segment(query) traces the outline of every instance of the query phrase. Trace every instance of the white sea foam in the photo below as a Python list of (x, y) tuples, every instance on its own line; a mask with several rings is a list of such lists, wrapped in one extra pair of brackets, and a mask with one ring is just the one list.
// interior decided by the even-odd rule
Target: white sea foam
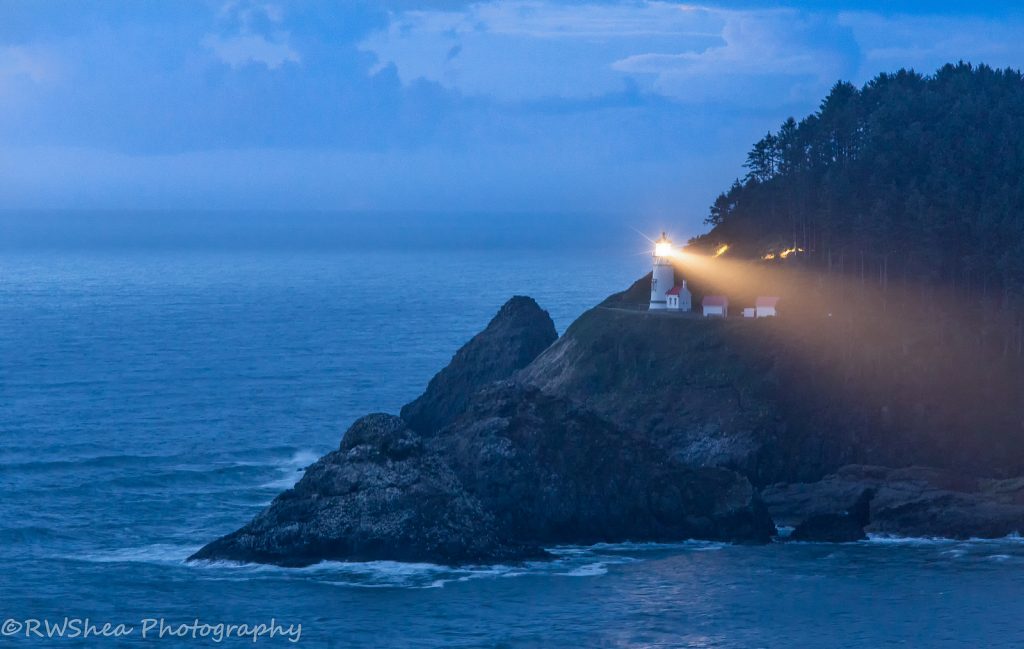
[[(338, 586), (360, 587), (441, 588), (450, 583), (467, 581), (476, 579), (521, 576), (530, 572), (507, 565), (452, 567), (426, 563), (406, 563), (386, 561), (374, 561), (372, 562), (325, 562), (306, 569), (316, 574), (333, 577), (323, 582)], [(341, 580), (332, 578), (342, 575), (350, 578)]]
[(584, 554), (596, 552), (646, 552), (669, 551), (693, 551), (718, 550), (728, 545), (720, 542), (693, 540), (672, 543), (656, 542), (640, 542), (598, 543), (587, 546), (557, 546), (546, 549), (551, 553), (560, 556), (575, 554)]
[(360, 562), (326, 561), (300, 568), (288, 568), (271, 565), (242, 563), (226, 561), (200, 561), (188, 565), (210, 570), (210, 574), (204, 578), (216, 581), (242, 581), (260, 577), (294, 579), (306, 579), (334, 586), (362, 588), (442, 588), (449, 584), (479, 579), (514, 578), (531, 576), (596, 577), (608, 573), (607, 565), (629, 563), (640, 559), (622, 555), (602, 554), (583, 548), (562, 548), (563, 555), (549, 561), (533, 561), (522, 564), (471, 565), (454, 567), (430, 563), (411, 563), (391, 561), (372, 561)]
[(600, 562), (595, 562), (581, 566), (567, 572), (555, 573), (562, 576), (579, 577), (600, 576), (608, 573), (607, 564)]
[[(299, 568), (284, 567), (267, 564), (249, 564), (231, 561), (208, 561), (204, 560), (188, 564), (193, 567), (210, 570), (210, 574), (203, 578), (214, 581), (245, 581), (259, 577), (293, 579), (305, 579), (335, 586), (365, 588), (439, 588), (449, 583), (467, 581), (473, 579), (519, 576), (531, 573), (532, 569), (501, 564), (476, 566), (453, 567), (430, 563), (418, 563), (391, 561), (367, 561), (363, 562), (325, 561)], [(223, 570), (230, 571), (230, 575), (221, 574)]]
[(943, 537), (908, 537), (885, 534), (868, 533), (867, 543), (907, 545), (941, 545), (962, 543), (977, 544), (1004, 544), (1008, 543), (1019, 544), (1024, 544), (1024, 539), (1017, 532), (1003, 537), (991, 538), (981, 538), (973, 537), (966, 539), (955, 539)]
[(268, 489), (283, 490), (292, 488), (302, 477), (304, 469), (316, 461), (319, 456), (312, 450), (305, 449), (294, 452), (291, 457), (283, 462), (276, 462), (281, 477), (260, 485), (261, 489)]
[(879, 534), (869, 533), (866, 543), (890, 545), (941, 545), (957, 543), (958, 541), (954, 539), (938, 537), (906, 537), (887, 534)]

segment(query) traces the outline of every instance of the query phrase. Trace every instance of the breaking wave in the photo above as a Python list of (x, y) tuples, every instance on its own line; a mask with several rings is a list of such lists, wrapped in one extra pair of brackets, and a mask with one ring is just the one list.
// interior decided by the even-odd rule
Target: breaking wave
[(1003, 537), (993, 538), (981, 538), (973, 537), (966, 539), (956, 539), (945, 537), (909, 537), (884, 534), (868, 533), (866, 543), (877, 544), (920, 546), (949, 545), (956, 544), (1002, 544), (1011, 543), (1024, 545), (1024, 538), (1018, 532)]
[(491, 578), (538, 577), (560, 578), (599, 577), (606, 575), (613, 567), (653, 558), (652, 553), (676, 554), (682, 552), (701, 552), (722, 549), (727, 544), (699, 541), (687, 541), (678, 543), (601, 543), (588, 546), (558, 546), (547, 549), (555, 558), (545, 561), (533, 561), (517, 564), (472, 565), (453, 567), (430, 563), (410, 563), (390, 561), (349, 562), (327, 561), (301, 568), (286, 568), (269, 565), (248, 564), (226, 561), (200, 561), (187, 565), (210, 571), (206, 578), (214, 580), (243, 581), (256, 578), (283, 579), (307, 579), (339, 587), (372, 588), (441, 588), (448, 584)]
[(259, 488), (282, 490), (289, 489), (295, 485), (302, 476), (304, 470), (318, 459), (319, 455), (312, 451), (303, 449), (294, 452), (290, 458), (277, 466), (280, 476), (274, 480), (261, 484)]

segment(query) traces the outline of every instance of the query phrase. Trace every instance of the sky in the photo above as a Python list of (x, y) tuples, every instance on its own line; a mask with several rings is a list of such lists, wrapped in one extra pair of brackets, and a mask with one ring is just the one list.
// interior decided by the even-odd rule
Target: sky
[(832, 1), (686, 3), (636, 0), (626, 2), (525, 0), (421, 2), (411, 0), (154, 2), (146, 0), (55, 2), (0, 0), (0, 210), (249, 210), (467, 213), (622, 214), (647, 222), (670, 219), (696, 234), (713, 198), (743, 172), (741, 165), (751, 144), (788, 117), (810, 114), (837, 79), (862, 83), (878, 73), (906, 67), (929, 73), (946, 62), (961, 60), (1024, 68), (1024, 14), (1011, 3)]

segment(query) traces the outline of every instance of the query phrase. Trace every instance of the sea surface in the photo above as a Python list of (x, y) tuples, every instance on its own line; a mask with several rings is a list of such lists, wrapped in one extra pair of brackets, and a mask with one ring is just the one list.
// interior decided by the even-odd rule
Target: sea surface
[[(166, 624), (302, 624), (299, 642), (261, 636), (255, 646), (355, 647), (1024, 647), (1024, 542), (1018, 539), (969, 542), (876, 539), (853, 545), (783, 544), (747, 548), (696, 542), (556, 548), (554, 562), (450, 568), (427, 564), (327, 563), (302, 569), (183, 562), (200, 545), (240, 526), (300, 477), (300, 469), (337, 446), (346, 427), (361, 414), (398, 411), (513, 294), (533, 295), (550, 312), (560, 333), (581, 312), (647, 271), (633, 241), (621, 251), (588, 249), (284, 250), (151, 249), (3, 250), (0, 255), (0, 618), (0, 646), (254, 646), (251, 638), (140, 637), (144, 619), (163, 619)], [(25, 636), (25, 619), (62, 621), (65, 617), (130, 626), (134, 631), (120, 638), (46, 639)]]

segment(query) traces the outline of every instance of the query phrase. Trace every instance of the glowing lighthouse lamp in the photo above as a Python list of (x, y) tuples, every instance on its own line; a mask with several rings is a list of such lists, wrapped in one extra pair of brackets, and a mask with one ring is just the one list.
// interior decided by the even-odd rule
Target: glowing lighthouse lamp
[(661, 236), (655, 243), (649, 310), (691, 311), (691, 296), (686, 286), (685, 280), (679, 285), (675, 285), (673, 258), (676, 254), (671, 241), (663, 231)]

